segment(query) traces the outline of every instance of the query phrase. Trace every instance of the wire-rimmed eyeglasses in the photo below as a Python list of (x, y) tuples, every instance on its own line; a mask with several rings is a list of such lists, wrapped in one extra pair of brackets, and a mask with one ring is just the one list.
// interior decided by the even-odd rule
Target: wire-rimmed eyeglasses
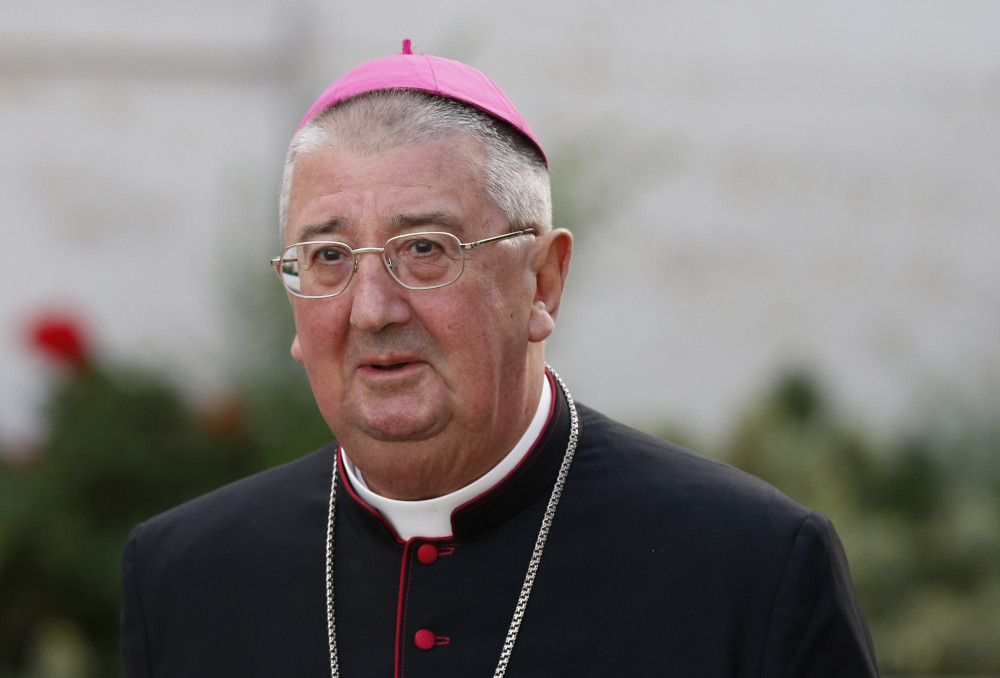
[(270, 260), (286, 289), (293, 295), (303, 298), (327, 298), (339, 295), (346, 289), (358, 267), (360, 254), (379, 253), (386, 268), (392, 277), (405, 288), (416, 290), (440, 288), (454, 283), (462, 275), (465, 265), (465, 252), (483, 245), (522, 235), (536, 234), (534, 227), (515, 231), (463, 244), (454, 234), (442, 232), (426, 232), (408, 233), (390, 238), (383, 247), (352, 248), (344, 243), (332, 241), (312, 241), (296, 243), (288, 247), (281, 256)]

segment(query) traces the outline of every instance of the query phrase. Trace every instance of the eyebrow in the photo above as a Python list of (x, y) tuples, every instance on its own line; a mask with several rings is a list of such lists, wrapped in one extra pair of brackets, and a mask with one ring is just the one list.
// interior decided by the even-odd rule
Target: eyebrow
[[(415, 227), (438, 227), (457, 234), (464, 230), (463, 222), (444, 212), (428, 212), (413, 214), (401, 214), (395, 215), (389, 220), (389, 225), (392, 230), (402, 230)], [(297, 234), (296, 239), (301, 242), (310, 240), (318, 236), (328, 236), (344, 230), (347, 225), (347, 220), (341, 217), (333, 217), (325, 222), (305, 227)]]
[(345, 226), (346, 222), (343, 218), (338, 217), (334, 217), (323, 223), (303, 228), (301, 232), (297, 234), (297, 241), (307, 241), (318, 235), (327, 235), (338, 232)]

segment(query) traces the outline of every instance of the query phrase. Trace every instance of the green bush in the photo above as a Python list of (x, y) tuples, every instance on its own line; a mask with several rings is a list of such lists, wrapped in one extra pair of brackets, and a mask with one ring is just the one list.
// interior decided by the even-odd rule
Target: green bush
[(735, 465), (768, 480), (799, 501), (831, 516), (841, 536), (872, 632), (881, 669), (886, 675), (1000, 675), (1000, 465), (996, 461), (1000, 438), (995, 421), (953, 421), (905, 435), (888, 444), (875, 445), (835, 419), (815, 384), (802, 374), (786, 377), (746, 416), (724, 456)]
[(54, 393), (49, 407), (50, 437), (27, 463), (0, 465), (0, 678), (61, 678), (121, 675), (117, 635), (120, 603), (120, 559), (127, 535), (132, 526), (166, 509), (233, 480), (293, 458), (331, 439), (303, 382), (259, 383), (252, 397), (234, 397), (211, 408), (195, 408), (158, 375), (110, 371), (91, 364), (72, 369)]

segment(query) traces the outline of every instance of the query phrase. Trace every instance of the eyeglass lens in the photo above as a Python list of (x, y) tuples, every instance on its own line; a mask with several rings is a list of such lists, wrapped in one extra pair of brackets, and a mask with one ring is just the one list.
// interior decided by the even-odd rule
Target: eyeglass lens
[[(394, 237), (386, 242), (382, 256), (385, 266), (396, 280), (408, 288), (421, 289), (443, 286), (454, 282), (463, 272), (464, 260), (460, 242), (454, 235), (446, 233), (414, 233)], [(354, 272), (354, 252), (345, 244), (333, 242), (297, 243), (286, 250), (280, 261), (281, 276), (286, 287), (294, 293), (306, 296), (330, 296), (341, 293), (347, 286)]]

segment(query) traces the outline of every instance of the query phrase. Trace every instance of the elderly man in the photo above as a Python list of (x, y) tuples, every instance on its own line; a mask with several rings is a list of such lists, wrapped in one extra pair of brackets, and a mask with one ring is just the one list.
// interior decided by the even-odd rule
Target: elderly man
[(305, 368), (320, 410), (338, 441), (289, 464), (240, 481), (148, 521), (134, 530), (124, 556), (123, 654), (128, 677), (418, 676), (877, 676), (870, 640), (839, 542), (830, 523), (753, 477), (628, 428), (576, 403), (559, 377), (545, 365), (544, 342), (554, 328), (573, 246), (570, 232), (552, 228), (547, 162), (535, 135), (505, 95), (483, 74), (457, 62), (410, 53), (406, 43), (403, 54), (365, 63), (334, 84), (309, 110), (288, 151), (281, 205), (283, 252), (272, 261), (290, 295), (297, 333), (291, 353)]

